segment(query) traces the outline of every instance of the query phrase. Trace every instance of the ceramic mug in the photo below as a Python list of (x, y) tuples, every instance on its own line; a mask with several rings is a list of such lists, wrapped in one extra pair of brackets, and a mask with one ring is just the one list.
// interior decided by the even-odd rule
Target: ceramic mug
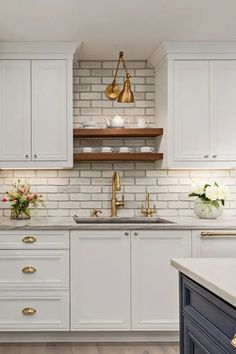
[(94, 152), (96, 150), (94, 148), (90, 147), (83, 147), (82, 151), (83, 149), (83, 152), (88, 153)]
[(144, 146), (140, 148), (140, 151), (143, 152), (153, 152), (154, 150), (154, 148), (150, 146)]
[(131, 148), (127, 147), (120, 147), (119, 150), (120, 154), (121, 153), (131, 152)]
[(105, 153), (109, 153), (113, 152), (113, 148), (111, 147), (102, 147), (101, 151)]
[(91, 120), (87, 121), (82, 122), (82, 128), (88, 129), (92, 129), (97, 127), (96, 126), (95, 123)]
[(137, 127), (140, 128), (147, 128), (148, 127), (148, 123), (146, 119), (142, 118), (139, 118), (137, 122)]

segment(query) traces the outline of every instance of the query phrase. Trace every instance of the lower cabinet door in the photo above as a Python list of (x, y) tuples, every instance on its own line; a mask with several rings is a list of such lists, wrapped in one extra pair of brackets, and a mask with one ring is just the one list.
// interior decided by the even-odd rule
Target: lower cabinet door
[(181, 343), (182, 349), (181, 354), (229, 354), (234, 352), (232, 347), (232, 352), (227, 350), (227, 351), (220, 347), (220, 344), (213, 341), (211, 337), (210, 337), (204, 332), (193, 322), (189, 320), (185, 316), (184, 320), (183, 329), (183, 338)]
[(71, 231), (71, 312), (72, 330), (123, 330), (130, 329), (130, 232), (121, 230), (90, 230)]
[(230, 230), (224, 229), (226, 230), (211, 230), (193, 231), (192, 236), (192, 241), (193, 257), (202, 258), (236, 258), (236, 230)]
[(14, 291), (9, 292), (5, 291), (0, 291), (0, 331), (30, 331), (69, 330), (69, 291), (54, 292), (40, 291), (42, 292), (29, 291), (25, 292), (21, 291)]
[(191, 256), (191, 231), (169, 230), (139, 230), (131, 232), (132, 285), (132, 329), (137, 330), (178, 330), (179, 325), (178, 300), (178, 274), (170, 265), (171, 258), (182, 258)]

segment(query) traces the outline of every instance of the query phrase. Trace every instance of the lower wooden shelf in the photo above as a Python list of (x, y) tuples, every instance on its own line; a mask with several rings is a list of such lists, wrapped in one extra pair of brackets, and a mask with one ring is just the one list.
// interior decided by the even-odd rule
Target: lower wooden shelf
[(98, 153), (74, 153), (74, 160), (75, 162), (82, 161), (153, 161), (162, 160), (163, 158), (163, 154), (161, 153), (104, 153), (100, 152)]

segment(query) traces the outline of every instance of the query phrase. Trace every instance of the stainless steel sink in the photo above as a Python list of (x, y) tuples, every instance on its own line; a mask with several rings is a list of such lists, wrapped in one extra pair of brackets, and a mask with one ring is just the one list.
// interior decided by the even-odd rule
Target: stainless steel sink
[(172, 224), (173, 222), (160, 218), (156, 217), (150, 217), (152, 218), (144, 217), (79, 217), (76, 215), (74, 215), (73, 218), (75, 222), (79, 224), (82, 223), (119, 223), (123, 224), (142, 223), (152, 223), (157, 224), (155, 223), (168, 224)]

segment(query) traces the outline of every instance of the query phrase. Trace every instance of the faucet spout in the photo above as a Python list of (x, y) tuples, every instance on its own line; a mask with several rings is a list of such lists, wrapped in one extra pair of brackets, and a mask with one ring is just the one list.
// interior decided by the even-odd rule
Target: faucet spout
[(120, 177), (118, 172), (116, 171), (115, 171), (112, 178), (112, 196), (115, 196), (116, 195), (116, 191), (120, 191), (121, 188), (120, 183)]

